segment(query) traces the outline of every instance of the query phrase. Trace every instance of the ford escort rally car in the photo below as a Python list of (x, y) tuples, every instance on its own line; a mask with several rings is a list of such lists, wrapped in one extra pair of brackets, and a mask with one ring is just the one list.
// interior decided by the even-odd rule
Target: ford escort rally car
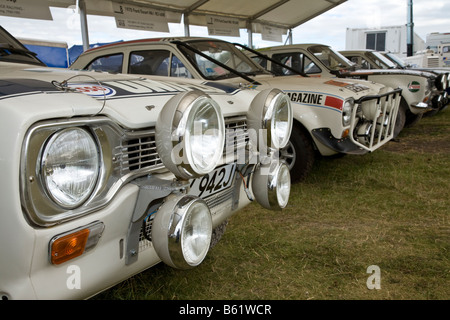
[[(175, 268), (186, 269), (199, 265), (223, 232), (226, 220), (254, 199), (266, 209), (280, 210), (287, 205), (291, 184), (288, 166), (277, 158), (275, 146), (281, 148), (288, 144), (292, 123), (292, 109), (288, 96), (276, 88), (260, 91), (245, 89), (226, 90), (202, 85), (198, 80), (160, 78), (156, 81), (135, 76), (73, 71), (46, 67), (2, 28), (0, 38), (0, 107), (2, 114), (0, 130), (3, 141), (1, 156), (1, 189), (3, 197), (0, 219), (0, 299), (71, 299), (88, 298), (162, 261)], [(257, 144), (249, 137), (253, 133), (261, 137)]]
[(218, 87), (231, 83), (258, 89), (279, 88), (288, 94), (293, 104), (294, 124), (290, 141), (287, 147), (281, 150), (281, 157), (287, 161), (290, 167), (293, 182), (303, 179), (312, 168), (316, 152), (323, 156), (339, 154), (362, 154), (373, 151), (392, 139), (401, 90), (395, 90), (387, 86), (366, 81), (348, 80), (317, 79), (296, 76), (286, 77), (275, 77), (255, 63), (233, 44), (220, 40), (208, 38), (164, 38), (162, 39), (146, 39), (116, 43), (95, 48), (85, 52), (71, 65), (70, 69), (93, 70), (148, 75), (159, 75), (175, 77), (202, 79), (206, 85)]
[[(279, 46), (259, 49), (258, 51), (274, 60), (291, 66), (295, 69), (314, 77), (352, 78), (363, 79), (380, 83), (396, 88), (398, 87), (402, 89), (401, 99), (395, 136), (397, 136), (405, 125), (412, 125), (421, 119), (422, 115), (429, 110), (438, 107), (437, 102), (441, 99), (445, 89), (448, 85), (445, 77), (441, 76), (437, 76), (427, 72), (417, 71), (384, 69), (356, 70), (355, 65), (340, 53), (335, 51), (329, 46), (321, 44), (293, 44), (295, 45)], [(258, 56), (254, 58), (260, 63), (267, 64), (266, 67), (271, 69), (278, 74), (290, 74), (290, 71), (282, 68), (277, 64)]]

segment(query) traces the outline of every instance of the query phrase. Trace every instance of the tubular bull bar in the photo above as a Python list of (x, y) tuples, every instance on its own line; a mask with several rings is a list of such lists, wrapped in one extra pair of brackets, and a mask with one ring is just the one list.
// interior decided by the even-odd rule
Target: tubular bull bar
[(355, 101), (355, 106), (352, 111), (352, 115), (350, 127), (350, 139), (355, 145), (369, 152), (373, 151), (380, 147), (392, 139), (394, 135), (394, 130), (400, 103), (402, 89), (399, 88), (383, 94), (365, 96)]

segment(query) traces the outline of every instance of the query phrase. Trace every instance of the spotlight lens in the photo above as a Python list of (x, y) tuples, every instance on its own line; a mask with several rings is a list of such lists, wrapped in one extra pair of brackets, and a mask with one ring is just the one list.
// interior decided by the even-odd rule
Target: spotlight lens
[(224, 131), (220, 113), (210, 99), (205, 98), (197, 100), (195, 109), (194, 106), (189, 114), (186, 135), (186, 147), (188, 160), (194, 171), (200, 174), (205, 174), (213, 170), (222, 155), (223, 149)]
[(182, 240), (181, 246), (185, 260), (190, 266), (197, 266), (202, 262), (208, 251), (211, 238), (212, 223), (209, 212), (205, 210), (205, 206), (201, 203), (193, 203), (187, 214), (183, 225)]
[(283, 163), (283, 164), (280, 165), (278, 173), (277, 188), (277, 199), (280, 207), (282, 208), (286, 207), (287, 204), (289, 199), (291, 184), (290, 174), (289, 169), (287, 165)]
[(275, 106), (273, 110), (272, 123), (272, 127), (271, 129), (273, 133), (272, 137), (273, 141), (272, 142), (275, 148), (277, 149), (285, 147), (288, 143), (291, 131), (292, 119), (291, 121), (292, 115), (290, 102), (286, 95), (280, 94), (274, 99)]

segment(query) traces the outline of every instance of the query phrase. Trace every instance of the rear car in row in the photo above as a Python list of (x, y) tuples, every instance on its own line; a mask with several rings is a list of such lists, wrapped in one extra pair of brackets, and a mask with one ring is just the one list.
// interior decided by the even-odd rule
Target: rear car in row
[[(270, 47), (258, 50), (258, 52), (274, 60), (291, 67), (299, 72), (303, 72), (312, 77), (343, 79), (361, 79), (383, 84), (392, 87), (402, 89), (400, 106), (397, 119), (395, 137), (399, 134), (405, 125), (412, 125), (421, 119), (424, 113), (439, 107), (439, 103), (446, 95), (445, 91), (449, 85), (447, 76), (434, 74), (426, 71), (387, 69), (357, 69), (355, 64), (350, 61), (341, 53), (334, 50), (330, 47), (322, 44), (294, 44), (294, 45)], [(267, 68), (281, 75), (288, 75), (292, 72), (284, 68), (278, 64), (266, 59), (261, 55), (253, 52), (252, 57)]]

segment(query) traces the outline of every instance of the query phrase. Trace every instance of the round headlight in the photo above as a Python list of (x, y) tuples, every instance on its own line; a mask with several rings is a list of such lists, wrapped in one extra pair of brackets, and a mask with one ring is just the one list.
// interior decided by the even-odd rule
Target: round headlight
[(354, 104), (354, 101), (351, 99), (345, 101), (343, 106), (342, 113), (342, 122), (343, 126), (347, 126), (350, 125), (351, 121), (352, 112)]
[(258, 94), (252, 102), (247, 115), (249, 128), (251, 132), (249, 132), (252, 143), (256, 144), (260, 152), (264, 151), (267, 147), (271, 149), (280, 149), (285, 147), (289, 141), (290, 136), (292, 129), (293, 119), (293, 113), (289, 97), (284, 93), (278, 89), (266, 89)]
[(41, 171), (43, 184), (49, 196), (59, 205), (67, 209), (72, 209), (82, 204), (91, 194), (95, 187), (99, 172), (99, 153), (96, 143), (93, 138), (86, 130), (79, 128), (68, 128), (55, 133), (46, 144), (41, 157)]
[(290, 193), (291, 183), (290, 173), (288, 165), (283, 161), (273, 161), (268, 164), (260, 165), (254, 174), (252, 182), (252, 190), (258, 203), (265, 208), (273, 210), (280, 210), (285, 207), (288, 203)]
[(159, 209), (155, 216), (152, 227), (152, 239), (155, 250), (162, 261), (171, 266), (180, 269), (187, 269), (199, 265), (205, 258), (209, 250), (212, 233), (212, 220), (210, 211), (205, 201), (200, 198), (189, 195), (170, 195)]
[(199, 91), (191, 91), (174, 96), (164, 107), (159, 116), (156, 126), (156, 143), (159, 154), (164, 165), (178, 177), (185, 180), (201, 176), (213, 170), (219, 162), (223, 154), (225, 135), (225, 129), (224, 120), (219, 105), (210, 97)]

